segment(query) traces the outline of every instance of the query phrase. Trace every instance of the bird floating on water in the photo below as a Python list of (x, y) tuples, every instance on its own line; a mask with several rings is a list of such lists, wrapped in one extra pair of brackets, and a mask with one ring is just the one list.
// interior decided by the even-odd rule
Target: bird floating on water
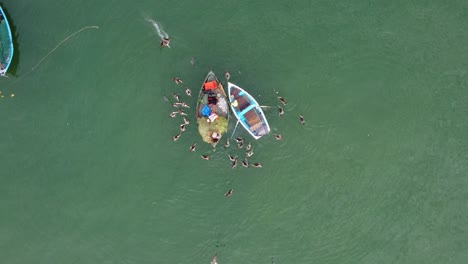
[(305, 121), (303, 116), (301, 115), (299, 115), (300, 120), (301, 124), (301, 125), (305, 125)]
[(192, 145), (189, 149), (191, 153), (192, 152), (196, 150), (197, 143), (195, 143), (193, 144)]

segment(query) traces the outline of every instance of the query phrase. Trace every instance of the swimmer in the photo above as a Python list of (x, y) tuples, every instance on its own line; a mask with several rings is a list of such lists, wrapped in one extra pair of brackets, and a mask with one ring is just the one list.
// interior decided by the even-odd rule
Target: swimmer
[(242, 160), (242, 166), (248, 168), (249, 167), (249, 163), (247, 159), (243, 159), (245, 160)]
[(274, 134), (276, 140), (282, 140), (282, 136), (279, 134)]
[(227, 138), (227, 140), (224, 146), (225, 149), (229, 147), (230, 145), (229, 138)]
[(190, 121), (185, 117), (183, 117), (184, 123), (185, 125), (189, 125), (190, 123)]
[(242, 140), (239, 144), (238, 142), (238, 147), (239, 149), (243, 148), (244, 144), (244, 143)]
[(206, 155), (201, 155), (201, 158), (205, 160), (210, 160), (210, 156)]
[(251, 150), (246, 153), (246, 157), (250, 157), (254, 154), (253, 150)]
[(226, 192), (225, 196), (228, 198), (232, 195), (233, 191), (233, 189), (229, 189), (231, 190), (228, 190), (228, 192)]
[(166, 37), (161, 39), (161, 44), (160, 46), (161, 48), (166, 47), (170, 48), (170, 38)]
[(174, 93), (172, 94), (175, 99), (179, 102), (180, 100), (180, 96), (178, 94)]
[(180, 135), (178, 134), (176, 135), (173, 137), (172, 136), (172, 141), (177, 141), (180, 137)]
[(238, 160), (236, 157), (231, 165), (232, 170), (233, 169), (237, 166), (238, 162)]
[(172, 112), (169, 116), (172, 118), (174, 118), (177, 114), (179, 112)]
[(186, 128), (185, 125), (186, 124), (181, 124), (180, 127), (181, 132), (184, 132)]
[(237, 157), (233, 156), (232, 156), (228, 154), (228, 156), (231, 162), (232, 161), (233, 161), (237, 159)]
[(225, 77), (228, 82), (230, 78), (230, 73), (227, 71), (226, 70)]

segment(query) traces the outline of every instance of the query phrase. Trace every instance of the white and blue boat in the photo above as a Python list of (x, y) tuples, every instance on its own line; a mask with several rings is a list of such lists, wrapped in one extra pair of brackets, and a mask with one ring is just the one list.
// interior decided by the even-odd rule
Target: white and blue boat
[(270, 132), (270, 128), (266, 118), (261, 107), (255, 99), (248, 93), (243, 89), (236, 85), (232, 83), (228, 82), (228, 92), (230, 100), (231, 109), (238, 120), (248, 133), (257, 140)]
[(12, 58), (14, 50), (13, 45), (13, 40), (10, 27), (6, 16), (1, 6), (0, 7), (0, 75), (4, 77), (11, 63)]

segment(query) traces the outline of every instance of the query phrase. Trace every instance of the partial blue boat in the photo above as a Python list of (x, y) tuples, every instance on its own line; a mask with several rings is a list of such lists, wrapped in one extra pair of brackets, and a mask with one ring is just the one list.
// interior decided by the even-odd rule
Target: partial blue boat
[(230, 98), (230, 102), (231, 108), (234, 114), (238, 120), (248, 133), (257, 140), (270, 132), (270, 128), (266, 118), (261, 107), (255, 99), (248, 93), (243, 89), (236, 85), (228, 82), (228, 93)]
[(0, 7), (0, 75), (4, 77), (11, 63), (13, 56), (14, 51), (13, 44), (13, 40), (10, 27), (6, 16), (1, 6)]

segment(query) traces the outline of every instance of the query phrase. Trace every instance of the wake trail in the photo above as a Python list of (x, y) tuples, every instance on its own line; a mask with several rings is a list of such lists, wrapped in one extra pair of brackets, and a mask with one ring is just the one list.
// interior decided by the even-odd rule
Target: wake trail
[(165, 32), (160, 24), (158, 24), (158, 22), (150, 18), (146, 18), (146, 21), (150, 22), (154, 27), (157, 33), (161, 39), (168, 38), (169, 38), (169, 35)]

